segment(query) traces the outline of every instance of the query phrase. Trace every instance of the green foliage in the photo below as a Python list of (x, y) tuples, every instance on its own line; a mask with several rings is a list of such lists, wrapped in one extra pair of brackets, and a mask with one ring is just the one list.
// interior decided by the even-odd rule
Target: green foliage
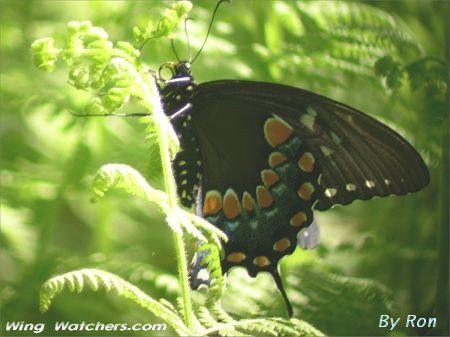
[(87, 114), (107, 114), (117, 110), (134, 97), (145, 103), (147, 94), (147, 87), (139, 73), (139, 63), (137, 59), (140, 55), (139, 51), (133, 48), (128, 42), (120, 41), (115, 44), (108, 40), (108, 34), (101, 28), (93, 26), (90, 22), (69, 22), (67, 41), (63, 49), (55, 49), (53, 39), (47, 38), (39, 39), (32, 44), (32, 51), (37, 68), (51, 70), (59, 55), (66, 62), (69, 68), (69, 84), (80, 90), (97, 91), (87, 110)]
[[(326, 73), (332, 69), (364, 76), (372, 76), (374, 62), (387, 53), (397, 55), (417, 54), (420, 48), (416, 41), (407, 33), (399, 27), (397, 22), (387, 13), (361, 3), (335, 1), (331, 2), (319, 1), (298, 1), (294, 9), (283, 3), (273, 3), (273, 11), (265, 28), (266, 38), (263, 45), (257, 45), (259, 53), (269, 62), (269, 68), (273, 77), (281, 80), (289, 70), (292, 63), (296, 65), (295, 75), (299, 74), (308, 79), (317, 81), (317, 75)], [(284, 45), (280, 45), (280, 41), (286, 41)], [(294, 15), (296, 8), (299, 15)], [(279, 25), (278, 29), (272, 28)]]
[(156, 39), (167, 36), (172, 37), (173, 32), (177, 27), (180, 21), (189, 13), (192, 8), (191, 2), (187, 1), (179, 1), (170, 8), (166, 9), (163, 14), (162, 18), (156, 24), (151, 21), (149, 21), (144, 31), (143, 31), (138, 27), (134, 27), (133, 32), (137, 42), (141, 44), (140, 50), (150, 39)]
[[(436, 316), (442, 324), (433, 330), (400, 328), (396, 335), (448, 335), (448, 223), (448, 194), (444, 192), (448, 183), (448, 156), (448, 56), (442, 47), (448, 42), (447, 21), (448, 4), (437, 2), (249, 1), (238, 1), (221, 6), (206, 46), (192, 69), (198, 82), (223, 78), (242, 78), (271, 81), (300, 86), (330, 96), (390, 122), (425, 155), (433, 177), (430, 187), (417, 195), (359, 203), (315, 216), (324, 233), (321, 248), (312, 252), (299, 252), (282, 261), (282, 270), (297, 319), (277, 318), (286, 310), (270, 278), (263, 274), (251, 280), (243, 270), (235, 269), (227, 279), (221, 276), (217, 243), (222, 234), (205, 221), (171, 203), (171, 197), (159, 172), (166, 170), (156, 144), (164, 133), (169, 159), (177, 152), (177, 138), (166, 118), (159, 118), (162, 112), (151, 71), (174, 56), (168, 38), (174, 38), (180, 56), (187, 59), (182, 21), (191, 9), (190, 2), (88, 2), (2, 1), (0, 13), (1, 31), (2, 178), (1, 293), (3, 321), (84, 321), (164, 321), (173, 328), (165, 334), (207, 335), (381, 335), (390, 333), (375, 327), (380, 314)], [(211, 288), (193, 293), (193, 305), (186, 304), (174, 257), (173, 231), (210, 243), (202, 247), (212, 252), (207, 267), (212, 277)], [(210, 1), (196, 1), (188, 27), (191, 48), (197, 51), (205, 36), (213, 6)], [(68, 113), (114, 115), (119, 108), (119, 114), (145, 111), (151, 115), (143, 119), (144, 126), (130, 119), (75, 118)], [(32, 43), (34, 65), (50, 74), (44, 76), (32, 68), (28, 53)], [(36, 302), (41, 285), (41, 305), (47, 314), (39, 315)], [(97, 204), (90, 205), (87, 194), (92, 180), (91, 191)], [(74, 297), (63, 290), (82, 292)], [(185, 312), (192, 314), (190, 325)]]
[(214, 328), (206, 329), (205, 334), (218, 333), (225, 336), (246, 336), (250, 335), (255, 336), (323, 336), (323, 333), (304, 321), (296, 319), (269, 318), (259, 319), (244, 319), (240, 321), (228, 320), (224, 320), (223, 314), (218, 321), (211, 315), (206, 319), (207, 314), (203, 313), (203, 320), (207, 326), (212, 324)]
[(198, 230), (201, 229), (216, 245), (220, 246), (219, 238), (226, 241), (227, 237), (218, 229), (203, 219), (182, 209), (177, 206), (171, 207), (168, 202), (168, 197), (164, 192), (157, 190), (150, 185), (140, 173), (131, 167), (123, 164), (108, 164), (101, 167), (94, 178), (91, 190), (92, 192), (91, 200), (95, 202), (104, 196), (106, 192), (112, 189), (121, 189), (128, 193), (139, 197), (151, 203), (157, 204), (166, 215), (168, 224), (172, 230), (178, 233), (182, 233), (181, 227), (187, 232), (198, 240), (205, 242), (209, 240)]
[[(395, 311), (394, 298), (392, 292), (379, 282), (372, 279), (351, 277), (324, 270), (323, 262), (315, 261), (313, 266), (307, 263), (290, 265), (285, 276), (289, 297), (292, 302), (296, 316), (320, 329), (324, 333), (328, 335), (383, 335), (389, 333), (379, 329), (375, 323), (381, 313), (393, 315)], [(224, 300), (224, 306), (239, 317), (246, 317), (247, 312), (259, 312), (269, 317), (283, 310), (283, 304), (280, 295), (275, 301), (273, 294), (267, 292), (273, 282), (269, 277), (258, 280), (248, 280), (248, 276), (236, 270), (229, 278), (229, 285)], [(246, 294), (246, 300), (236, 300), (242, 292)], [(358, 315), (357, 321), (354, 316)]]
[(137, 171), (130, 167), (122, 164), (107, 164), (100, 169), (94, 178), (92, 190), (93, 194), (91, 198), (92, 201), (98, 201), (99, 198), (103, 197), (106, 192), (112, 188), (120, 188), (131, 194), (135, 193), (140, 197), (146, 199), (147, 201), (156, 203), (162, 207), (167, 203), (167, 198), (164, 193), (155, 189), (148, 184), (145, 180)]
[(202, 267), (208, 271), (210, 283), (208, 287), (208, 291), (206, 295), (206, 307), (214, 307), (221, 299), (223, 295), (225, 290), (226, 280), (222, 273), (222, 270), (220, 262), (220, 252), (218, 248), (221, 245), (202, 244), (197, 250), (197, 254), (205, 253), (206, 251), (207, 255), (202, 259)]
[(48, 280), (42, 285), (40, 295), (40, 312), (46, 312), (49, 308), (54, 297), (67, 288), (71, 292), (81, 293), (86, 287), (98, 292), (102, 287), (109, 293), (115, 293), (119, 296), (130, 300), (149, 311), (157, 317), (168, 324), (180, 335), (208, 335), (214, 333), (223, 336), (242, 336), (250, 334), (268, 336), (322, 336), (322, 333), (307, 323), (296, 319), (287, 320), (279, 318), (244, 319), (239, 321), (234, 320), (219, 307), (212, 306), (211, 311), (204, 307), (200, 307), (198, 314), (198, 320), (203, 326), (199, 325), (196, 331), (192, 331), (184, 325), (183, 321), (179, 314), (171, 304), (163, 299), (158, 302), (144, 293), (138, 288), (114, 274), (99, 269), (82, 269), (57, 276)]
[(72, 292), (81, 293), (85, 287), (90, 287), (92, 290), (97, 291), (102, 288), (109, 292), (114, 292), (121, 296), (131, 300), (153, 313), (157, 317), (173, 327), (176, 332), (182, 335), (188, 334), (188, 329), (174, 310), (175, 309), (166, 302), (158, 302), (148, 296), (139, 289), (126, 281), (115, 275), (105, 271), (93, 269), (84, 269), (63, 274), (50, 279), (42, 285), (40, 296), (40, 310), (43, 312), (47, 311), (54, 296), (60, 293), (66, 287)]
[[(379, 318), (380, 313), (393, 313), (393, 305), (392, 294), (385, 286), (374, 280), (349, 277), (328, 273), (320, 272), (309, 267), (303, 267), (299, 277), (287, 277), (288, 282), (301, 300), (296, 307), (299, 312), (299, 316), (317, 326), (321, 326), (324, 333), (331, 335), (352, 335), (357, 334), (380, 335), (380, 330), (373, 318)], [(359, 316), (357, 320), (351, 318), (356, 314)], [(353, 324), (348, 324), (349, 320)]]
[(379, 58), (375, 64), (375, 71), (377, 75), (385, 79), (387, 86), (396, 91), (400, 89), (405, 81), (409, 84), (412, 90), (421, 90), (426, 93), (425, 106), (426, 110), (431, 112), (429, 119), (433, 122), (439, 122), (444, 121), (447, 117), (447, 98), (449, 78), (448, 77), (448, 65), (439, 59), (427, 57), (418, 59), (408, 64), (397, 61), (395, 61), (391, 55)]

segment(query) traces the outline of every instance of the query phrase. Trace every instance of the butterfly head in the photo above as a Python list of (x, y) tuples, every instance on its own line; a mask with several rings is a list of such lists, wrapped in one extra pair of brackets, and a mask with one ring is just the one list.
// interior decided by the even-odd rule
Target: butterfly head
[(161, 65), (158, 71), (157, 75), (157, 79), (163, 83), (168, 82), (174, 79), (185, 79), (185, 81), (192, 80), (191, 69), (191, 63), (187, 61), (180, 61), (176, 63), (172, 62), (167, 62)]
[(174, 65), (175, 75), (186, 76), (191, 76), (191, 63), (187, 61), (180, 61)]

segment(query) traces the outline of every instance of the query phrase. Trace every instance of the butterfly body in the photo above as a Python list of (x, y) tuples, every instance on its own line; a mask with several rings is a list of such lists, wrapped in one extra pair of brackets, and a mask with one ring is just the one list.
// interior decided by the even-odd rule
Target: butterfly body
[(289, 307), (277, 269), (279, 260), (296, 249), (298, 232), (313, 222), (313, 209), (325, 210), (337, 204), (347, 204), (357, 199), (365, 200), (376, 196), (399, 195), (417, 191), (428, 183), (428, 171), (418, 152), (397, 133), (371, 117), (345, 105), (305, 90), (277, 84), (246, 81), (222, 80), (197, 84), (193, 80), (188, 62), (181, 62), (173, 67), (173, 76), (160, 87), (164, 107), (173, 124), (179, 138), (181, 149), (173, 162), (180, 201), (187, 207), (195, 206), (197, 213), (226, 233), (229, 239), (224, 245), (222, 267), (224, 272), (235, 266), (244, 266), (252, 277), (262, 271), (271, 272)]

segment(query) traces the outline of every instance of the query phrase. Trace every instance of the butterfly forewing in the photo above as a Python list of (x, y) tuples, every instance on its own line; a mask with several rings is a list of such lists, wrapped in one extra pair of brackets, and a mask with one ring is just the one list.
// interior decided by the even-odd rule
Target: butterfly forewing
[(193, 102), (196, 112), (192, 115), (195, 134), (201, 147), (202, 159), (204, 167), (203, 187), (206, 192), (212, 188), (222, 190), (233, 185), (239, 194), (246, 190), (253, 189), (261, 182), (260, 172), (267, 167), (267, 157), (270, 152), (263, 135), (264, 122), (270, 115), (262, 113), (255, 113), (250, 105), (225, 97), (219, 97), (201, 98), (198, 102), (195, 96)]
[[(292, 126), (297, 134), (308, 146), (321, 168), (319, 183), (321, 189), (315, 209), (324, 210), (336, 204), (348, 204), (357, 199), (366, 200), (377, 196), (400, 195), (416, 191), (425, 186), (429, 180), (428, 171), (422, 159), (415, 149), (395, 131), (371, 117), (357, 110), (322, 96), (300, 89), (276, 84), (241, 81), (209, 81), (206, 86), (200, 85), (195, 98), (199, 100), (208, 97), (210, 102), (219, 99), (239, 102), (244, 106), (250, 106), (253, 113), (278, 115)], [(223, 118), (226, 119), (226, 112), (223, 110)]]

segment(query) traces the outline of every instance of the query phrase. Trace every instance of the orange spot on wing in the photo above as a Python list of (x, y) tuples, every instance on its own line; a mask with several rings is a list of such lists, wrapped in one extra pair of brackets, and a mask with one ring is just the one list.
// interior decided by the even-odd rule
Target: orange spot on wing
[(279, 176), (272, 170), (263, 170), (261, 173), (262, 180), (264, 184), (266, 187), (270, 187), (279, 181)]
[(291, 246), (291, 243), (289, 239), (288, 238), (284, 238), (275, 242), (273, 246), (273, 250), (274, 250), (278, 252), (283, 252)]
[(272, 152), (269, 156), (269, 160), (268, 160), (270, 168), (274, 168), (282, 164), (287, 161), (287, 157), (283, 154), (280, 152)]
[(248, 192), (244, 192), (243, 194), (242, 203), (243, 208), (247, 210), (248, 212), (252, 212), (254, 208), (254, 201), (252, 197)]
[(297, 192), (299, 197), (303, 199), (304, 200), (310, 200), (311, 197), (315, 190), (313, 185), (311, 183), (307, 182), (303, 184), (302, 184), (298, 190)]
[(267, 142), (273, 147), (278, 146), (276, 145), (282, 144), (290, 137), (293, 132), (293, 130), (291, 126), (277, 118), (269, 118), (265, 123), (264, 128), (264, 132)]
[(204, 216), (213, 215), (219, 212), (222, 208), (222, 203), (221, 194), (217, 191), (214, 190), (206, 192), (206, 196), (204, 201), (203, 210), (203, 214)]
[(229, 219), (233, 219), (238, 216), (241, 212), (242, 211), (240, 203), (237, 194), (232, 189), (228, 189), (225, 194), (223, 200), (223, 211), (225, 215), (225, 217)]
[(256, 191), (257, 201), (260, 208), (266, 208), (271, 206), (273, 202), (273, 200), (272, 196), (268, 190), (265, 187), (261, 186), (257, 186)]
[(271, 264), (270, 260), (265, 256), (258, 256), (253, 259), (253, 264), (260, 267), (265, 267)]
[(290, 220), (290, 225), (294, 227), (300, 227), (304, 223), (307, 221), (307, 215), (303, 212), (297, 212)]
[(246, 255), (244, 253), (240, 252), (229, 253), (226, 259), (228, 262), (235, 263), (239, 263), (245, 260), (246, 259)]
[(309, 152), (305, 152), (300, 158), (298, 161), (298, 165), (302, 171), (307, 172), (309, 172), (308, 173), (313, 171), (314, 167), (315, 160), (313, 155)]

